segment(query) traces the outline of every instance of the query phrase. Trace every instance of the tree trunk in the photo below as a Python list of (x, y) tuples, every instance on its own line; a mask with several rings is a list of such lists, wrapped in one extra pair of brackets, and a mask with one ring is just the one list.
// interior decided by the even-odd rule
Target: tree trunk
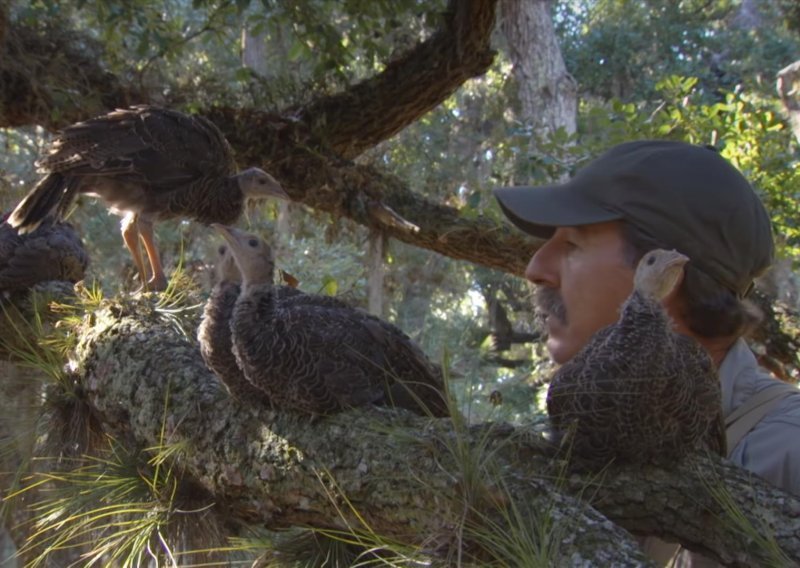
[(247, 29), (243, 29), (241, 42), (242, 44), (242, 64), (250, 69), (262, 78), (267, 78), (269, 75), (269, 67), (267, 63), (267, 44), (263, 34), (254, 34)]
[(549, 0), (501, 0), (500, 9), (502, 16), (501, 27), (507, 41), (522, 112), (521, 121), (531, 126), (536, 136), (544, 140), (561, 128), (568, 134), (575, 134), (577, 115), (577, 83), (566, 69), (552, 21), (553, 2)]
[[(626, 530), (670, 538), (736, 566), (762, 565), (769, 559), (766, 552), (742, 537), (711, 491), (725, 489), (745, 519), (759, 530), (766, 526), (792, 561), (800, 563), (800, 501), (718, 458), (691, 457), (668, 471), (648, 466), (607, 468), (602, 474), (557, 475), (558, 464), (541, 455), (542, 439), (535, 427), (515, 427), (499, 424), (465, 428), (461, 420), (429, 419), (390, 409), (354, 410), (318, 420), (238, 402), (228, 398), (203, 364), (197, 348), (154, 310), (153, 300), (145, 298), (136, 302), (112, 303), (85, 317), (77, 357), (78, 375), (92, 410), (111, 434), (137, 448), (155, 447), (166, 440), (191, 448), (180, 461), (189, 477), (208, 491), (230, 516), (272, 528), (299, 526), (369, 529), (399, 542), (426, 548), (432, 555), (459, 544), (451, 537), (464, 523), (490, 530), (489, 521), (509, 516), (512, 504), (524, 519), (550, 514), (561, 530), (554, 565), (639, 565), (645, 561)], [(590, 499), (595, 510), (579, 500)]]
[(368, 239), (367, 263), (368, 277), (367, 285), (368, 295), (368, 312), (381, 317), (383, 314), (385, 269), (384, 264), (385, 243), (383, 232), (378, 230), (371, 230)]

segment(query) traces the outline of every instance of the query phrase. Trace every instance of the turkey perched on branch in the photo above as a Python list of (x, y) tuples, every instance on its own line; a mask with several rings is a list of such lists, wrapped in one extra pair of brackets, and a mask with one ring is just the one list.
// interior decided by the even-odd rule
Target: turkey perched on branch
[[(205, 305), (201, 323), (198, 328), (197, 336), (202, 356), (206, 365), (220, 380), (230, 395), (241, 401), (257, 402), (266, 405), (270, 404), (264, 393), (252, 385), (243, 375), (232, 349), (230, 322), (236, 301), (240, 294), (242, 277), (228, 245), (222, 244), (218, 247), (214, 266), (215, 284)], [(277, 287), (277, 292), (281, 297), (296, 296), (311, 298), (317, 297), (304, 294), (290, 286)], [(293, 277), (281, 271), (282, 279), (292, 281)]]
[(265, 393), (268, 399), (278, 407), (313, 414), (327, 414), (348, 408), (373, 404), (402, 407), (424, 415), (449, 416), (444, 383), (440, 369), (431, 363), (417, 345), (397, 327), (334, 298), (307, 294), (273, 284), (274, 262), (272, 250), (262, 238), (233, 228), (215, 225), (228, 243), (242, 275), (241, 293), (236, 301), (230, 323), (234, 353), (240, 368), (249, 382)]
[(26, 234), (19, 234), (17, 230), (7, 223), (4, 215), (0, 227), (0, 291), (4, 292), (28, 289), (38, 283), (48, 281), (57, 280), (75, 283), (83, 279), (89, 263), (89, 257), (78, 234), (70, 224), (56, 221), (51, 217), (45, 218), (34, 231)]
[(216, 283), (205, 305), (203, 316), (197, 335), (203, 360), (221, 381), (230, 395), (241, 401), (255, 401), (266, 405), (270, 404), (263, 393), (247, 381), (239, 367), (232, 349), (230, 322), (234, 307), (241, 290), (241, 276), (229, 248), (224, 245), (220, 245), (215, 263)]
[(671, 322), (661, 304), (680, 281), (688, 258), (674, 251), (655, 250), (647, 253), (640, 261), (635, 272), (633, 292), (623, 305), (619, 320), (596, 333), (579, 353), (555, 373), (547, 397), (547, 409), (551, 422), (563, 446), (570, 448), (574, 456), (603, 465), (613, 459), (618, 462), (672, 462), (691, 452), (704, 449), (725, 456), (726, 445), (719, 379), (709, 354), (693, 339), (673, 331)]
[[(37, 162), (41, 172), (47, 174), (18, 205), (8, 221), (22, 233), (33, 230), (49, 215), (63, 216), (79, 193), (99, 196), (113, 212), (122, 216), (122, 234), (145, 287), (158, 290), (167, 286), (153, 232), (153, 221), (183, 216), (204, 223), (233, 223), (242, 213), (247, 200), (271, 197), (289, 198), (274, 178), (259, 168), (250, 168), (238, 174), (231, 147), (215, 125), (203, 117), (186, 115), (176, 111), (143, 105), (117, 111), (66, 127), (56, 136), (47, 155)], [(141, 236), (152, 272), (149, 282), (138, 242)]]

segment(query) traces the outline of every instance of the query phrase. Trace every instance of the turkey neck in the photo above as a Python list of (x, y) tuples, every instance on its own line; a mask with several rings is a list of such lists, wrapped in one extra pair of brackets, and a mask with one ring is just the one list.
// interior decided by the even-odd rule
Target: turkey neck
[(623, 337), (636, 339), (638, 345), (623, 346), (627, 348), (640, 350), (647, 349), (652, 352), (654, 357), (660, 359), (669, 352), (668, 345), (665, 345), (665, 341), (670, 341), (673, 336), (672, 323), (661, 304), (655, 300), (644, 295), (636, 289), (623, 304), (620, 317), (616, 325)]
[(271, 315), (274, 310), (277, 297), (277, 288), (273, 283), (273, 273), (262, 275), (257, 278), (246, 278), (241, 284), (240, 298), (249, 297), (257, 298), (259, 305), (263, 304)]

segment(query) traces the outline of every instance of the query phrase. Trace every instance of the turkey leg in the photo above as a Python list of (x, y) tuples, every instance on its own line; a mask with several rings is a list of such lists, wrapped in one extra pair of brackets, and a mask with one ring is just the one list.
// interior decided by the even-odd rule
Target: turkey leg
[(129, 213), (122, 219), (122, 237), (127, 247), (130, 252), (139, 274), (142, 285), (142, 290), (147, 290), (147, 278), (139, 243), (139, 227), (138, 218), (135, 213)]
[(147, 289), (157, 291), (165, 290), (167, 286), (167, 281), (163, 271), (163, 268), (155, 241), (152, 221), (139, 217), (138, 222), (139, 233), (142, 239), (152, 270), (152, 276), (146, 285)]

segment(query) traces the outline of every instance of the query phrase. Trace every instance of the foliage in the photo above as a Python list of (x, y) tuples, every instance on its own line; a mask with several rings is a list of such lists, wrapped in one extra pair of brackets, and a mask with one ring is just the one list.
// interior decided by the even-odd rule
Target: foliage
[(70, 561), (70, 566), (94, 566), (111, 564), (124, 567), (143, 566), (149, 559), (176, 565), (176, 559), (185, 565), (195, 559), (220, 560), (223, 556), (212, 547), (223, 548), (224, 539), (221, 521), (215, 517), (211, 497), (183, 478), (177, 466), (182, 449), (167, 444), (133, 454), (117, 441), (109, 439), (106, 447), (96, 454), (64, 462), (61, 470), (34, 473), (22, 489), (7, 498), (17, 499), (30, 492), (38, 492), (37, 499), (32, 503), (33, 517), (28, 540), (20, 552), (31, 557), (30, 566), (46, 565), (55, 558), (60, 562)]
[[(316, 93), (340, 88), (373, 72), (401, 46), (411, 47), (425, 31), (435, 26), (445, 2), (347, 0), (343, 2), (304, 0), (291, 2), (239, 0), (138, 0), (131, 2), (116, 0), (78, 0), (71, 2), (38, 0), (17, 5), (17, 20), (30, 23), (58, 19), (84, 31), (102, 44), (104, 61), (110, 70), (146, 86), (155, 86), (172, 106), (180, 104), (191, 110), (219, 102), (283, 106), (304, 100)], [(265, 43), (260, 56), (267, 60), (267, 75), (260, 76), (244, 65), (239, 47), (243, 33), (263, 39)]]
[[(542, 184), (565, 175), (572, 175), (576, 170), (614, 144), (638, 138), (652, 138), (682, 140), (694, 144), (711, 145), (743, 172), (760, 194), (772, 216), (775, 236), (781, 253), (794, 258), (800, 253), (798, 226), (798, 199), (800, 192), (800, 151), (775, 99), (741, 89), (730, 91), (719, 90), (719, 101), (707, 102), (697, 77), (667, 76), (656, 83), (653, 102), (633, 103), (613, 99), (605, 103), (584, 103), (581, 110), (579, 131), (573, 140), (567, 140), (558, 132), (552, 139), (529, 145), (530, 135), (524, 130), (515, 133), (496, 147), (499, 158), (494, 175), (501, 180), (523, 180), (531, 184)], [(523, 155), (524, 159), (511, 160), (512, 155)]]
[(741, 3), (729, 0), (676, 2), (672, 0), (578, 0), (560, 3), (556, 19), (564, 39), (562, 46), (567, 66), (580, 81), (581, 89), (590, 96), (604, 99), (617, 98), (627, 102), (651, 98), (659, 81), (669, 74), (698, 77), (700, 91), (709, 100), (715, 99), (718, 89), (731, 89), (740, 84), (749, 90), (763, 91), (773, 86), (775, 73), (794, 59), (800, 45), (800, 38), (791, 31), (791, 12), (772, 9), (770, 3), (762, 3), (756, 15), (744, 15)]

